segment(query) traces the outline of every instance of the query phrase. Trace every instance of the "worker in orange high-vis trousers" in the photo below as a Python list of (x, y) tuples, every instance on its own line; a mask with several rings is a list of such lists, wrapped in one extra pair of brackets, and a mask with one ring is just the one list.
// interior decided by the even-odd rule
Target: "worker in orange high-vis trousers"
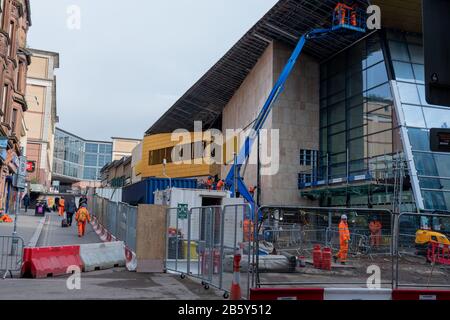
[(75, 219), (77, 221), (78, 225), (78, 233), (79, 237), (83, 237), (85, 235), (86, 223), (91, 221), (90, 215), (88, 210), (87, 207), (86, 203), (82, 203), (76, 214)]
[(350, 232), (348, 226), (348, 219), (346, 215), (342, 215), (340, 224), (339, 225), (339, 231), (340, 249), (338, 253), (334, 258), (335, 262), (339, 259), (342, 265), (346, 264), (347, 260), (349, 246), (350, 238)]
[(61, 197), (59, 201), (58, 212), (61, 217), (64, 217), (65, 207), (65, 202), (64, 198)]

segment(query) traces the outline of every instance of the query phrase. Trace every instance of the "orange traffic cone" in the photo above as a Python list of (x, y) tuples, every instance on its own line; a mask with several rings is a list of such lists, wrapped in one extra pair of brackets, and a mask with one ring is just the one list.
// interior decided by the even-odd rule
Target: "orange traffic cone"
[(240, 277), (240, 266), (241, 256), (240, 251), (238, 248), (234, 256), (233, 269), (233, 279), (230, 292), (231, 292), (230, 300), (241, 300), (241, 296)]

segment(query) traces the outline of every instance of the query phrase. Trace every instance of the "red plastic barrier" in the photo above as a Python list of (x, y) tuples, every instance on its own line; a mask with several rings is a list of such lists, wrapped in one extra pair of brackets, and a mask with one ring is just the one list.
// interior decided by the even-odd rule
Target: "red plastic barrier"
[(314, 300), (319, 301), (324, 300), (324, 289), (310, 288), (300, 288), (302, 289), (294, 288), (260, 288), (258, 289), (251, 289), (250, 294), (250, 300), (262, 301), (267, 300), (272, 300), (270, 301), (279, 300)]
[(25, 278), (43, 278), (62, 275), (66, 274), (68, 267), (73, 266), (78, 266), (82, 270), (83, 263), (80, 256), (80, 246), (64, 246), (62, 247), (53, 247), (31, 248), (25, 248), (24, 251), (22, 268), (21, 272), (21, 276)]
[(392, 300), (416, 300), (414, 301), (423, 300), (450, 300), (450, 291), (430, 290), (414, 290), (400, 289), (398, 290), (393, 290), (392, 295)]
[(437, 263), (446, 265), (450, 265), (450, 247), (449, 245), (441, 244), (433, 242), (428, 250), (428, 260)]

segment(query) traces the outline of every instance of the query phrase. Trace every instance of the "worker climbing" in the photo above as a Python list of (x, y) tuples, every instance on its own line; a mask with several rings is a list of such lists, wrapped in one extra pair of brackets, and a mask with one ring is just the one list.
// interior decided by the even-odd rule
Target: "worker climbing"
[(340, 249), (338, 253), (334, 258), (335, 264), (338, 260), (342, 263), (341, 264), (345, 265), (347, 261), (348, 251), (349, 251), (350, 233), (348, 226), (348, 219), (346, 215), (342, 215), (341, 220), (339, 226), (339, 233)]
[(87, 204), (86, 203), (82, 203), (76, 214), (75, 219), (77, 221), (78, 225), (78, 236), (82, 238), (85, 234), (86, 226), (86, 222), (90, 222), (91, 220), (89, 212), (87, 208)]

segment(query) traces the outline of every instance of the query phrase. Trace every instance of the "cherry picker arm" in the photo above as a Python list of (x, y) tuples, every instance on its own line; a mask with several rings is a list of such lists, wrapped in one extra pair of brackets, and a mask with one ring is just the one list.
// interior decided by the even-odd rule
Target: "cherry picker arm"
[[(351, 29), (356, 31), (365, 32), (365, 25), (358, 29), (351, 25), (350, 20), (334, 19), (338, 22), (333, 22), (333, 27), (329, 29), (315, 29), (307, 33), (301, 37), (292, 54), (270, 94), (258, 116), (238, 155), (235, 157), (234, 162), (226, 178), (226, 184), (231, 187), (231, 191), (236, 195), (238, 193), (250, 204), (252, 211), (252, 215), (255, 211), (255, 201), (250, 193), (241, 176), (241, 169), (248, 162), (252, 148), (272, 109), (280, 94), (283, 92), (285, 84), (291, 73), (307, 41), (313, 39), (326, 36), (340, 29)], [(339, 3), (336, 10), (340, 8)]]

